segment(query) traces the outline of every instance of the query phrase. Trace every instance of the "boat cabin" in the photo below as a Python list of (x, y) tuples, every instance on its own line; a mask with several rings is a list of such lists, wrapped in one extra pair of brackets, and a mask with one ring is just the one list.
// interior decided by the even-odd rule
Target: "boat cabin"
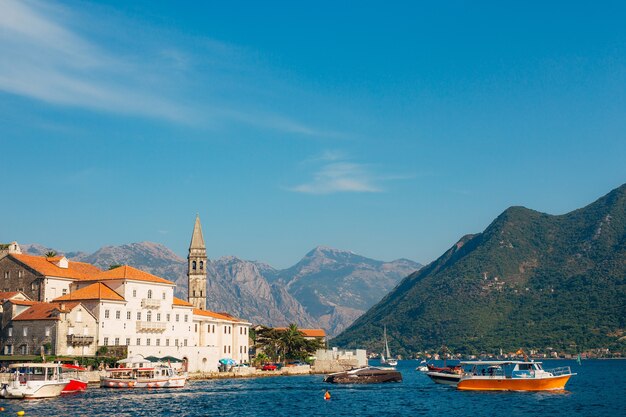
[(60, 365), (55, 363), (22, 363), (20, 364), (11, 364), (9, 367), (13, 374), (13, 380), (18, 381), (23, 384), (27, 383), (29, 381), (58, 381), (60, 378)]
[(460, 363), (464, 366), (466, 375), (476, 376), (508, 378), (533, 378), (537, 375), (544, 373), (543, 369), (540, 362), (524, 361), (470, 361)]

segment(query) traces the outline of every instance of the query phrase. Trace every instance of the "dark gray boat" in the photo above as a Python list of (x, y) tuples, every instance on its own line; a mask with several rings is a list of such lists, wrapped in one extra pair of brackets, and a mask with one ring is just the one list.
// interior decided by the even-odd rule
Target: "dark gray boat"
[(394, 368), (374, 367), (364, 367), (348, 371), (333, 373), (328, 375), (324, 378), (324, 382), (346, 384), (365, 384), (374, 383), (397, 382), (402, 382), (402, 374)]

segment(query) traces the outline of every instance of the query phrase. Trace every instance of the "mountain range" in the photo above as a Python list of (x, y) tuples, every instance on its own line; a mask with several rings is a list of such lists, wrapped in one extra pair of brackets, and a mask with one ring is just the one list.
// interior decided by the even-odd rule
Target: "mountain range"
[(626, 347), (626, 240), (626, 183), (586, 207), (561, 215), (551, 215), (520, 207), (511, 207), (498, 216), (482, 233), (464, 236), (438, 259), (407, 277), (378, 303), (333, 340), (332, 344), (344, 347), (364, 347), (370, 350), (381, 351), (383, 326), (387, 326), (387, 332), (392, 351), (406, 354), (427, 349), (435, 349), (444, 344), (453, 350), (467, 353), (492, 352), (502, 348), (512, 352), (519, 348), (562, 349), (579, 352), (585, 349), (605, 347), (624, 351)]
[[(320, 246), (307, 253), (303, 259), (292, 267), (281, 270), (261, 262), (244, 260), (231, 256), (209, 261), (207, 267), (207, 308), (216, 311), (225, 311), (254, 323), (272, 326), (285, 326), (293, 322), (302, 327), (324, 328), (329, 336), (336, 335), (377, 302), (403, 278), (422, 267), (418, 263), (404, 259), (387, 262), (378, 261), (346, 251)], [(112, 265), (127, 264), (176, 282), (176, 295), (183, 299), (187, 299), (187, 261), (163, 245), (150, 242), (141, 242), (115, 246), (105, 246), (90, 254), (83, 252), (66, 252), (66, 256), (75, 261), (86, 262), (107, 270)], [(22, 244), (22, 250), (26, 253), (41, 255), (53, 249), (37, 244)]]

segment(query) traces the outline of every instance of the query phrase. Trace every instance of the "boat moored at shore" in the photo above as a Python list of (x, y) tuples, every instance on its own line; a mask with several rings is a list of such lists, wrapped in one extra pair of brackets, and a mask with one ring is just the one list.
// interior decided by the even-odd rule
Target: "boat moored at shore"
[(0, 397), (10, 399), (34, 399), (56, 397), (60, 396), (61, 392), (69, 383), (69, 379), (63, 379), (61, 372), (61, 364), (57, 363), (21, 363), (9, 365), (9, 369), (13, 371), (11, 381), (4, 384), (0, 390)]

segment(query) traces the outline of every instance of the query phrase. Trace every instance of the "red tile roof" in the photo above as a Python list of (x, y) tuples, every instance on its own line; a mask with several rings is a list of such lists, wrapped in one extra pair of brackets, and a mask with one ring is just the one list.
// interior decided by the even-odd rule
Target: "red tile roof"
[(45, 276), (48, 276), (75, 279), (79, 280), (88, 279), (100, 273), (102, 271), (95, 266), (90, 264), (79, 262), (68, 261), (68, 268), (61, 268), (54, 263), (57, 258), (48, 258), (37, 256), (22, 254), (9, 254), (8, 256), (12, 257), (36, 271)]
[(186, 301), (176, 297), (173, 297), (173, 305), (178, 306), (184, 306), (191, 307), (194, 306), (190, 303)]
[[(304, 337), (326, 337), (326, 335), (324, 329), (308, 329), (298, 328), (299, 331), (302, 332)], [(275, 328), (275, 330), (280, 331), (285, 331), (288, 329), (284, 327), (280, 327), (282, 328)]]
[(209, 317), (223, 320), (236, 322), (238, 321), (242, 321), (228, 314), (222, 313), (216, 313), (211, 311), (194, 308), (193, 313), (195, 315)]
[(7, 301), (9, 302), (16, 305), (31, 306), (37, 303), (37, 301), (25, 300), (21, 300), (11, 299)]
[[(62, 312), (69, 312), (81, 302), (55, 303), (57, 302), (52, 303), (36, 302), (31, 307), (11, 320), (15, 321), (38, 320), (59, 320), (59, 317), (52, 314), (55, 310)], [(61, 310), (62, 305), (65, 309)]]
[(10, 299), (15, 296), (21, 293), (18, 291), (14, 291), (12, 292), (0, 292), (0, 300)]
[(110, 300), (125, 301), (125, 299), (106, 285), (100, 282), (95, 283), (55, 299), (54, 302), (76, 300)]
[(131, 280), (153, 282), (174, 285), (173, 282), (129, 266), (125, 265), (106, 271), (102, 272), (95, 276), (94, 280), (98, 281), (122, 279), (127, 279)]

